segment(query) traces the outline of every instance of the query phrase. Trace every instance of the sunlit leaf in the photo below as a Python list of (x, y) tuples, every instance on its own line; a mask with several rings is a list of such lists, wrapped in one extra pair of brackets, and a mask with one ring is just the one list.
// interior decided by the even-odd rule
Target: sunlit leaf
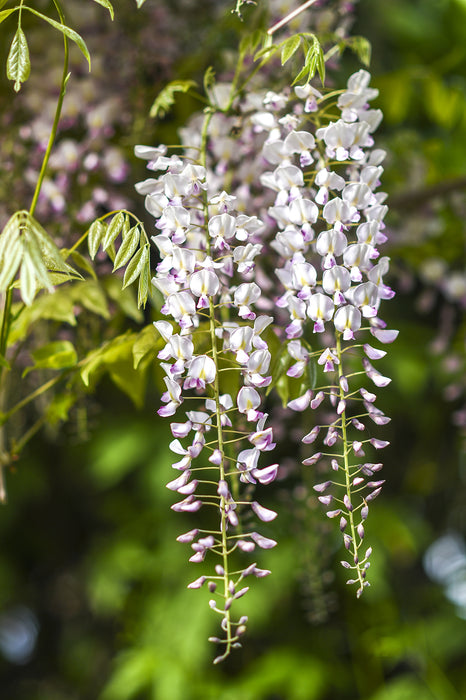
[[(96, 274), (92, 265), (89, 260), (78, 251), (72, 251), (71, 256), (76, 265), (82, 269), (90, 275), (96, 280), (97, 278)], [(64, 250), (62, 252), (65, 256), (68, 251)]]
[(147, 245), (139, 249), (129, 263), (124, 276), (123, 285), (123, 289), (128, 286), (137, 279), (147, 262), (149, 257), (149, 249)]
[(359, 59), (364, 65), (368, 67), (371, 61), (371, 45), (369, 41), (365, 37), (361, 36), (353, 36), (345, 40), (346, 45), (357, 55)]
[(66, 393), (60, 393), (55, 395), (46, 410), (47, 422), (53, 426), (61, 422), (68, 420), (70, 410), (76, 402), (77, 396), (71, 392), (67, 391)]
[[(0, 23), (4, 21), (7, 17), (17, 10), (19, 8), (12, 8), (6, 10), (0, 11)], [(7, 0), (3, 0), (5, 1), (0, 4), (0, 7), (4, 5), (5, 4)]]
[(145, 2), (147, 0), (136, 0), (137, 6), (139, 8), (141, 8)]
[(62, 323), (66, 323), (71, 326), (75, 326), (77, 322), (74, 311), (75, 305), (75, 301), (71, 293), (73, 287), (65, 287), (56, 290), (53, 295), (42, 295), (36, 298), (31, 306), (22, 309), (22, 312), (14, 318), (11, 327), (9, 339), (12, 344), (22, 340), (26, 337), (30, 331), (34, 329), (35, 324), (41, 321), (54, 321)]
[(112, 4), (107, 0), (95, 0), (93, 1), (97, 3), (108, 9), (109, 12), (112, 20), (114, 19), (114, 12)]
[(281, 64), (283, 65), (292, 57), (299, 47), (301, 43), (301, 37), (298, 35), (294, 35), (288, 39), (282, 44), (281, 57)]
[(185, 93), (189, 91), (192, 87), (196, 87), (197, 83), (192, 80), (177, 80), (169, 83), (159, 94), (152, 105), (149, 113), (151, 117), (164, 117), (169, 111), (175, 102), (175, 95), (180, 92)]
[(146, 378), (147, 365), (135, 370), (133, 366), (133, 360), (132, 349), (137, 336), (133, 334), (127, 333), (116, 338), (100, 348), (90, 353), (82, 365), (80, 376), (86, 387), (94, 386), (104, 373), (108, 373), (113, 383), (129, 397), (137, 407), (141, 407), (143, 403), (147, 385)]
[(100, 245), (106, 233), (107, 229), (107, 225), (100, 221), (96, 220), (91, 224), (88, 235), (88, 247), (90, 256), (92, 260), (94, 260)]
[(10, 217), (0, 234), (0, 261), (4, 258), (6, 259), (10, 254), (11, 249), (14, 244), (15, 240), (19, 239), (21, 229), (19, 216), (18, 218), (18, 212)]
[(61, 341), (54, 341), (39, 348), (31, 353), (34, 362), (34, 366), (26, 369), (29, 371), (33, 369), (55, 369), (55, 370), (68, 368), (74, 366), (77, 362), (77, 353), (72, 343), (66, 339)]
[(109, 225), (106, 233), (104, 238), (102, 242), (102, 246), (103, 250), (107, 251), (115, 240), (121, 231), (125, 221), (125, 216), (124, 212), (118, 212), (112, 219), (111, 223)]
[(83, 54), (88, 62), (89, 68), (89, 71), (91, 67), (91, 61), (89, 52), (84, 40), (78, 33), (69, 27), (56, 21), (49, 17), (28, 6), (23, 5), (23, 9), (26, 9), (47, 22), (75, 43)]
[(106, 297), (99, 284), (93, 280), (87, 280), (83, 282), (79, 282), (73, 286), (72, 294), (76, 304), (78, 304), (89, 311), (106, 319), (110, 318), (110, 313), (109, 311)]
[(29, 78), (31, 67), (29, 55), (29, 51), (26, 37), (21, 27), (18, 27), (11, 45), (7, 61), (7, 78), (14, 81), (14, 89), (17, 93), (21, 88), (21, 84)]
[(37, 288), (37, 283), (34, 265), (28, 252), (23, 245), (23, 252), (21, 264), (19, 281), (21, 297), (24, 303), (28, 306), (32, 305)]
[(35, 271), (36, 278), (40, 286), (47, 288), (49, 292), (53, 292), (53, 285), (43, 260), (42, 252), (38, 241), (34, 235), (32, 235), (30, 231), (25, 231), (23, 238), (24, 244), (26, 247)]
[(157, 352), (162, 348), (163, 341), (151, 323), (150, 325), (145, 327), (139, 334), (132, 348), (133, 364), (134, 369), (137, 369), (142, 360), (146, 358), (149, 355), (157, 356)]
[(82, 276), (68, 264), (64, 260), (60, 251), (51, 237), (39, 223), (29, 212), (25, 212), (25, 217), (24, 228), (32, 233), (36, 239), (40, 249), (44, 264), (48, 270), (57, 273), (63, 273), (64, 279), (82, 279)]
[(121, 289), (121, 280), (113, 275), (103, 280), (106, 292), (108, 296), (122, 312), (126, 316), (139, 324), (143, 322), (144, 318), (142, 311), (138, 308), (136, 299), (133, 288), (129, 287), (125, 289)]
[(148, 296), (149, 292), (150, 278), (151, 277), (150, 270), (150, 262), (149, 249), (147, 246), (145, 249), (146, 253), (144, 255), (144, 263), (141, 270), (139, 278), (138, 289), (138, 307), (144, 307), (147, 301)]
[(13, 239), (10, 245), (5, 250), (5, 254), (2, 261), (2, 266), (0, 276), (0, 291), (5, 291), (10, 286), (14, 279), (22, 260), (23, 252), (23, 246), (19, 236), (17, 238)]
[(138, 225), (136, 225), (125, 235), (123, 237), (122, 243), (115, 258), (113, 270), (116, 270), (125, 265), (130, 259), (138, 247), (140, 239), (140, 231)]

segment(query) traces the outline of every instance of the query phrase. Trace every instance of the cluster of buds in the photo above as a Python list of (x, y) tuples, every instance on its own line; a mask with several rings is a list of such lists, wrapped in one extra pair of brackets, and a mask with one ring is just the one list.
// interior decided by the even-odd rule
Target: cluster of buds
[[(232, 604), (248, 590), (243, 581), (248, 576), (262, 577), (270, 573), (253, 563), (241, 568), (240, 554), (273, 547), (276, 542), (244, 524), (273, 520), (277, 514), (251, 498), (253, 484), (268, 484), (276, 478), (278, 464), (259, 467), (260, 455), (274, 448), (272, 428), (266, 426), (267, 415), (261, 409), (261, 391), (270, 384), (269, 368), (271, 356), (263, 334), (273, 319), (269, 316), (256, 314), (255, 307), (261, 296), (261, 289), (254, 281), (255, 260), (263, 248), (259, 238), (263, 223), (256, 217), (236, 213), (236, 198), (223, 191), (211, 191), (205, 165), (212, 112), (208, 113), (202, 130), (203, 142), (198, 162), (187, 156), (167, 155), (167, 148), (136, 147), (136, 155), (148, 160), (148, 168), (159, 173), (158, 177), (148, 179), (136, 186), (137, 192), (146, 195), (146, 208), (154, 217), (158, 233), (152, 238), (161, 256), (153, 283), (163, 296), (162, 314), (173, 319), (156, 321), (155, 326), (166, 344), (159, 353), (166, 389), (158, 415), (173, 416), (182, 403), (195, 404), (182, 421), (171, 423), (172, 441), (169, 448), (178, 456), (172, 466), (180, 474), (167, 485), (182, 498), (171, 507), (176, 512), (193, 513), (204, 507), (213, 507), (219, 516), (215, 529), (195, 528), (177, 538), (180, 542), (189, 543), (194, 551), (189, 561), (200, 564), (207, 557), (213, 561), (212, 572), (199, 577), (188, 586), (197, 589), (206, 584), (212, 595), (210, 607), (220, 615), (224, 637), (211, 640), (224, 646), (216, 662), (226, 657), (245, 631), (245, 616), (232, 619)], [(237, 565), (232, 571), (232, 554)]]
[[(383, 482), (376, 477), (383, 464), (363, 461), (367, 444), (378, 450), (390, 444), (371, 435), (364, 421), (368, 419), (377, 425), (384, 425), (390, 420), (374, 403), (377, 396), (360, 384), (364, 374), (379, 388), (391, 382), (370, 364), (387, 353), (357, 339), (362, 333), (369, 333), (382, 343), (391, 343), (398, 333), (388, 330), (379, 315), (380, 302), (393, 296), (393, 291), (382, 281), (389, 268), (389, 258), (379, 256), (378, 246), (386, 240), (383, 219), (387, 211), (384, 193), (378, 191), (385, 152), (374, 148), (372, 135), (383, 117), (380, 110), (369, 109), (369, 102), (378, 92), (369, 87), (370, 74), (362, 69), (349, 78), (346, 90), (324, 96), (309, 85), (295, 88), (296, 99), (290, 114), (270, 122), (270, 132), (262, 150), (263, 157), (276, 168), (263, 174), (261, 183), (276, 192), (275, 203), (267, 210), (277, 229), (272, 246), (280, 256), (281, 266), (275, 271), (285, 290), (276, 303), (288, 312), (289, 321), (286, 330), (289, 356), (293, 361), (287, 372), (290, 377), (302, 377), (309, 362), (315, 362), (323, 368), (322, 386), (311, 387), (288, 404), (291, 409), (301, 411), (328, 407), (324, 424), (315, 425), (302, 442), (310, 445), (323, 436), (321, 449), (303, 461), (304, 466), (328, 461), (335, 477), (314, 487), (330, 518), (340, 517), (340, 528), (351, 560), (341, 564), (354, 573), (347, 583), (358, 583), (358, 597), (368, 583), (366, 578), (370, 547), (361, 558), (359, 551), (364, 538), (364, 522), (368, 514), (368, 504), (379, 494)], [(324, 116), (329, 110), (329, 98), (337, 96), (338, 120), (324, 122)], [(355, 366), (353, 349), (363, 347), (362, 369)]]

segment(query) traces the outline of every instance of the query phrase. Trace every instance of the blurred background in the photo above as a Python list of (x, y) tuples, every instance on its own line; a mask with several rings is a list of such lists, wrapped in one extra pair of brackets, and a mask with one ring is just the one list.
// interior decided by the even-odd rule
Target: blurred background
[[(466, 2), (462, 0), (364, 0), (344, 4), (353, 14), (351, 33), (371, 40), (373, 84), (381, 90), (376, 104), (385, 114), (376, 142), (389, 152), (382, 188), (389, 193), (389, 242), (383, 252), (391, 257), (391, 285), (398, 292), (383, 316), (401, 334), (383, 361), (383, 372), (394, 380), (380, 395), (380, 407), (393, 418), (385, 433), (392, 445), (384, 453), (384, 491), (371, 509), (366, 538), (374, 549), (370, 587), (358, 601), (340, 569), (340, 536), (324, 520), (304, 474), (280, 481), (267, 491), (266, 504), (280, 509), (272, 531), (280, 544), (258, 561), (274, 574), (258, 583), (244, 599), (244, 612), (251, 615), (245, 646), (219, 668), (210, 665), (215, 651), (207, 641), (217, 623), (207, 604), (208, 592), (186, 590), (195, 575), (186, 546), (176, 543), (176, 536), (193, 526), (188, 515), (175, 515), (169, 508), (174, 498), (164, 485), (170, 477), (169, 426), (155, 414), (159, 404), (158, 376), (151, 360), (132, 371), (130, 352), (121, 346), (92, 377), (91, 390), (64, 405), (61, 398), (48, 413), (48, 426), (29, 442), (15, 468), (7, 471), (8, 504), (0, 508), (0, 697), (9, 700), (458, 700), (466, 697), (466, 467), (465, 455), (466, 161)], [(133, 0), (115, 3), (116, 20), (91, 0), (64, 0), (67, 21), (84, 36), (94, 59), (90, 75), (78, 52), (72, 52), (72, 71), (59, 133), (37, 212), (62, 245), (77, 240), (94, 217), (123, 205), (146, 217), (133, 183), (145, 178), (144, 163), (133, 159), (134, 144), (168, 142), (197, 105), (182, 97), (171, 115), (157, 125), (147, 115), (161, 87), (175, 77), (199, 79), (207, 65), (225, 71), (244, 27), (231, 13), (232, 1), (150, 0), (137, 12)], [(3, 74), (0, 84), (0, 220), (2, 227), (14, 209), (27, 207), (55, 106), (64, 43), (45, 26), (27, 19), (33, 74), (17, 98)], [(75, 338), (84, 354), (97, 339), (135, 331), (154, 317), (152, 309), (140, 312), (130, 291), (123, 295), (101, 260), (102, 283), (84, 295)], [(67, 336), (66, 318), (44, 308), (35, 324), (33, 340)], [(244, 8), (246, 21), (271, 21), (300, 3), (272, 2), (264, 8)], [(294, 454), (286, 423), (279, 441), (279, 458), (285, 465)], [(15, 28), (7, 20), (0, 26), (2, 66)], [(361, 65), (348, 51), (339, 62), (341, 81)], [(35, 419), (28, 408), (16, 430)], [(341, 10), (342, 3), (327, 2), (328, 9)], [(312, 23), (311, 10), (301, 21)], [(50, 3), (36, 2), (45, 11)]]

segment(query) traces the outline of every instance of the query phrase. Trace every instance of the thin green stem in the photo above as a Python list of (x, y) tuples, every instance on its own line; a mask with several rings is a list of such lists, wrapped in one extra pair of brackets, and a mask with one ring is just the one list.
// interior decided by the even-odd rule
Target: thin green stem
[(58, 376), (54, 377), (39, 387), (34, 391), (26, 397), (20, 401), (2, 416), (2, 422), (3, 424), (8, 421), (11, 416), (12, 416), (31, 402), (40, 396), (51, 388), (61, 380), (63, 379), (64, 374), (66, 374), (70, 371), (68, 370)]
[[(214, 384), (214, 392), (217, 436), (217, 442), (221, 457), (219, 468), (220, 481), (225, 481), (225, 461), (223, 431), (221, 422), (223, 409), (220, 402), (219, 363), (219, 355), (217, 347), (216, 329), (215, 308), (212, 298), (209, 298), (209, 327), (212, 353), (212, 357), (216, 368)], [(226, 498), (222, 495), (220, 499), (220, 512), (221, 552), (223, 567), (223, 596), (225, 603), (229, 595), (229, 572), (227, 530)], [(213, 109), (207, 109), (205, 115), (201, 137), (201, 165), (206, 169), (207, 161), (207, 146), (209, 126), (214, 113)], [(232, 642), (232, 626), (230, 609), (222, 611), (225, 620), (226, 646), (222, 659), (230, 654)], [(206, 228), (209, 216), (207, 194), (204, 193), (204, 215)], [(211, 254), (210, 238), (206, 230), (206, 248), (207, 256)]]
[[(351, 494), (350, 471), (351, 467), (348, 456), (350, 451), (348, 440), (346, 420), (346, 408), (341, 414), (342, 426), (343, 454), (346, 496), (351, 504)], [(347, 509), (349, 523), (351, 535), (351, 541), (354, 563), (357, 564), (357, 573), (360, 586), (360, 592), (362, 593), (364, 586), (364, 581), (361, 569), (358, 563), (358, 547), (356, 539), (356, 529), (352, 510)], [(339, 362), (338, 365), (339, 391), (339, 395), (340, 401), (345, 401), (345, 394), (340, 380), (344, 376), (342, 362), (341, 334), (337, 331), (336, 336), (336, 351)]]
[[(68, 69), (69, 63), (69, 42), (67, 36), (63, 33), (64, 45), (64, 63), (59, 97), (57, 103), (53, 124), (46, 150), (43, 159), (38, 179), (29, 210), (32, 217), (36, 207), (40, 191), (44, 178), (51, 152), (56, 136), (64, 98), (66, 91), (66, 87), (69, 77)], [(60, 17), (60, 21), (64, 26), (64, 15), (58, 0), (53, 0), (55, 6)]]

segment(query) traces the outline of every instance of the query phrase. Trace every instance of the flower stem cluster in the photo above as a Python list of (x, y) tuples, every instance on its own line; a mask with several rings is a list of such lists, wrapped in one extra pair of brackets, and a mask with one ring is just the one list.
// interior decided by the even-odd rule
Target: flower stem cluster
[(211, 639), (224, 647), (216, 662), (223, 660), (245, 632), (246, 617), (232, 617), (232, 604), (248, 590), (243, 581), (248, 576), (262, 577), (270, 573), (254, 564), (232, 566), (231, 559), (241, 552), (250, 553), (257, 547), (267, 549), (276, 545), (275, 541), (260, 534), (254, 526), (243, 529), (242, 520), (267, 522), (276, 518), (276, 513), (252, 500), (250, 484), (267, 484), (275, 479), (279, 465), (258, 467), (260, 455), (274, 448), (272, 429), (266, 426), (267, 415), (261, 411), (261, 390), (270, 384), (269, 368), (271, 356), (263, 334), (273, 318), (256, 314), (255, 307), (261, 296), (261, 289), (253, 280), (255, 260), (263, 248), (256, 238), (263, 224), (258, 218), (236, 213), (234, 197), (223, 191), (211, 191), (205, 167), (212, 113), (209, 109), (205, 116), (198, 159), (167, 154), (167, 148), (136, 147), (136, 154), (148, 160), (148, 168), (162, 173), (137, 185), (137, 190), (146, 196), (146, 208), (155, 217), (158, 233), (153, 238), (161, 257), (153, 282), (164, 298), (162, 313), (173, 320), (156, 320), (155, 325), (166, 344), (159, 354), (166, 388), (158, 415), (172, 417), (182, 404), (188, 404), (184, 420), (171, 423), (172, 441), (169, 448), (178, 456), (172, 466), (180, 474), (167, 485), (181, 497), (171, 508), (177, 512), (194, 513), (202, 507), (213, 507), (218, 514), (218, 525), (212, 529), (194, 528), (177, 539), (192, 546), (191, 562), (200, 563), (207, 557), (218, 560), (211, 573), (199, 577), (188, 586), (196, 589), (207, 584), (212, 596), (210, 607), (220, 615), (224, 637)]
[[(322, 435), (322, 447), (302, 463), (309, 465), (329, 461), (335, 477), (314, 487), (330, 518), (340, 517), (340, 529), (351, 560), (341, 564), (354, 573), (347, 583), (358, 583), (358, 597), (365, 586), (370, 548), (360, 557), (369, 503), (379, 494), (383, 481), (373, 477), (382, 467), (381, 463), (363, 462), (366, 445), (379, 450), (389, 443), (372, 436), (365, 420), (382, 426), (390, 420), (374, 404), (376, 396), (361, 385), (360, 377), (364, 375), (380, 388), (391, 382), (376, 370), (371, 363), (387, 354), (365, 343), (361, 369), (354, 367), (353, 349), (361, 346), (357, 337), (369, 332), (382, 343), (393, 342), (398, 332), (388, 330), (379, 315), (380, 302), (393, 296), (393, 291), (382, 281), (390, 266), (388, 257), (379, 257), (378, 246), (386, 240), (383, 220), (386, 213), (385, 194), (377, 191), (385, 152), (372, 148), (372, 136), (382, 117), (380, 110), (369, 109), (369, 102), (378, 92), (369, 87), (370, 74), (361, 69), (349, 78), (346, 90), (325, 97), (308, 85), (295, 88), (296, 98), (291, 114), (278, 121), (283, 126), (271, 130), (262, 150), (264, 158), (275, 167), (261, 177), (262, 184), (276, 192), (274, 205), (267, 211), (277, 227), (273, 245), (282, 262), (276, 272), (285, 290), (276, 303), (288, 312), (289, 320), (286, 330), (289, 357), (294, 361), (286, 373), (291, 377), (302, 377), (308, 364), (314, 361), (323, 368), (323, 382), (287, 404), (294, 410), (327, 408), (325, 423), (316, 425), (303, 439), (304, 444), (312, 444)], [(333, 121), (327, 115), (339, 111), (339, 118)], [(336, 106), (328, 98), (337, 97)]]

